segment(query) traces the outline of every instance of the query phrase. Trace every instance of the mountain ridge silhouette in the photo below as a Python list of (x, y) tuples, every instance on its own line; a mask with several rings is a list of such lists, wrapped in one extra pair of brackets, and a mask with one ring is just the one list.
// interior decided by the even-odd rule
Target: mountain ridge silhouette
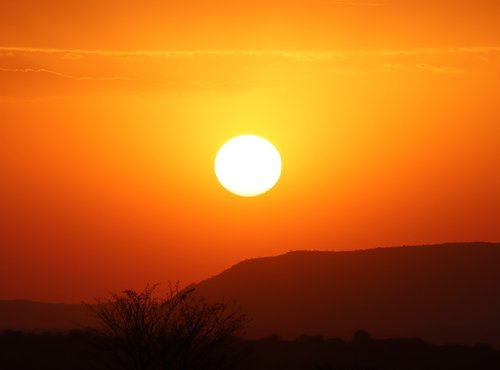
[(295, 337), (305, 334), (348, 338), (356, 329), (365, 329), (380, 337), (420, 337), (437, 342), (453, 342), (469, 344), (484, 341), (500, 346), (500, 243), (471, 242), (467, 243), (448, 243), (436, 245), (391, 247), (349, 251), (294, 251), (278, 256), (245, 260), (219, 274), (196, 285), (199, 294), (215, 300), (235, 300), (254, 319), (247, 333), (251, 338), (275, 334), (287, 337)]
[[(469, 242), (416, 246), (387, 247), (349, 251), (316, 251), (296, 250), (277, 256), (253, 258), (241, 261), (219, 274), (191, 286), (209, 301), (235, 301), (252, 319), (245, 336), (256, 338), (277, 334), (286, 338), (310, 335), (350, 338), (357, 329), (364, 329), (379, 337), (419, 337), (438, 343), (473, 344), (484, 341), (500, 348), (500, 243)], [(81, 305), (41, 303), (23, 300), (0, 301), (0, 329), (45, 330), (65, 330), (84, 327), (92, 324), (87, 308)]]

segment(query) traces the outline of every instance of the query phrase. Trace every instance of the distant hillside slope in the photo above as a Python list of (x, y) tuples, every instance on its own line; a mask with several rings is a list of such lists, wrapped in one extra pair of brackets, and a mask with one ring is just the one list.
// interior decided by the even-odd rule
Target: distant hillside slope
[(488, 342), (500, 347), (500, 243), (461, 243), (416, 247), (383, 248), (359, 251), (341, 252), (298, 251), (279, 256), (247, 260), (236, 265), (224, 272), (197, 285), (197, 291), (211, 300), (236, 300), (247, 312), (253, 320), (247, 331), (248, 336), (255, 337), (277, 334), (287, 337), (303, 334), (350, 337), (355, 330), (364, 329), (380, 337), (420, 337), (437, 342), (473, 343)]
[(94, 322), (93, 316), (89, 308), (81, 304), (59, 304), (45, 303), (22, 300), (0, 301), (0, 329), (6, 329), (44, 331), (78, 329), (82, 329), (90, 325)]
[[(286, 337), (294, 337), (304, 334), (350, 338), (357, 329), (364, 329), (379, 337), (419, 337), (436, 342), (472, 344), (479, 342), (488, 342), (500, 348), (500, 243), (461, 243), (418, 247), (402, 247), (343, 252), (296, 251), (279, 256), (246, 260), (197, 285), (197, 292), (211, 301), (237, 301), (253, 320), (247, 330), (248, 337), (261, 337), (276, 334)], [(87, 308), (81, 305), (50, 304), (25, 301), (0, 301), (0, 329), (59, 330), (87, 327), (93, 320)]]

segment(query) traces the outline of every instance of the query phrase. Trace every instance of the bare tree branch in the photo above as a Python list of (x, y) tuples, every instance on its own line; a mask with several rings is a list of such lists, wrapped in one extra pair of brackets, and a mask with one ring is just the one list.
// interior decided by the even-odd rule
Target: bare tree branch
[(116, 368), (130, 370), (167, 370), (226, 369), (231, 367), (229, 344), (233, 338), (247, 323), (246, 317), (236, 306), (223, 303), (210, 304), (194, 294), (194, 289), (180, 290), (179, 283), (169, 285), (166, 296), (155, 295), (156, 285), (149, 285), (141, 292), (128, 290), (97, 301), (97, 305), (90, 306), (101, 324), (96, 330), (103, 343), (103, 348), (114, 355)]

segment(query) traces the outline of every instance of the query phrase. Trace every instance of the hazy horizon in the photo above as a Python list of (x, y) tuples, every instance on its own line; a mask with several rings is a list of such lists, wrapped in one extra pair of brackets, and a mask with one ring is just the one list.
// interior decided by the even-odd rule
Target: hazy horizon
[(102, 296), (96, 295), (77, 298), (76, 300), (70, 301), (61, 300), (57, 301), (52, 301), (41, 299), (33, 299), (26, 297), (0, 297), (0, 301), (25, 301), (37, 303), (78, 305), (84, 303), (92, 304), (97, 300), (108, 294), (120, 292), (127, 289), (142, 289), (149, 285), (154, 285), (158, 284), (158, 292), (160, 295), (167, 291), (170, 284), (174, 284), (179, 283), (181, 288), (186, 288), (190, 286), (195, 286), (202, 285), (208, 281), (215, 279), (229, 271), (243, 264), (250, 262), (257, 262), (265, 260), (271, 260), (288, 256), (288, 255), (325, 254), (338, 253), (342, 254), (354, 252), (353, 255), (357, 253), (385, 251), (389, 252), (409, 248), (413, 250), (417, 249), (452, 248), (456, 248), (458, 253), (460, 247), (471, 248), (478, 248), (491, 246), (496, 247), (500, 246), (500, 241), (471, 241), (467, 242), (449, 242), (433, 244), (389, 246), (381, 246), (358, 249), (321, 250), (315, 249), (296, 249), (273, 255), (263, 256), (255, 256), (242, 259), (221, 269), (210, 275), (203, 277), (196, 281), (190, 281), (186, 282), (178, 280), (173, 281), (171, 280), (151, 281), (145, 282), (143, 286), (123, 286), (113, 290), (107, 290)]

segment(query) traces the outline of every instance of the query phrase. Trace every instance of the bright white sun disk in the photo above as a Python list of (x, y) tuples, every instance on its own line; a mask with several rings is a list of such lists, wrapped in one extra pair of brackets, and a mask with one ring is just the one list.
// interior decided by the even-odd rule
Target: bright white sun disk
[(282, 165), (280, 155), (276, 148), (268, 141), (258, 136), (252, 135), (243, 135), (231, 139), (222, 146), (217, 154), (215, 161), (215, 171), (218, 179), (222, 186), (234, 194), (247, 197), (256, 196), (266, 192), (272, 188), (277, 182), (281, 174)]

